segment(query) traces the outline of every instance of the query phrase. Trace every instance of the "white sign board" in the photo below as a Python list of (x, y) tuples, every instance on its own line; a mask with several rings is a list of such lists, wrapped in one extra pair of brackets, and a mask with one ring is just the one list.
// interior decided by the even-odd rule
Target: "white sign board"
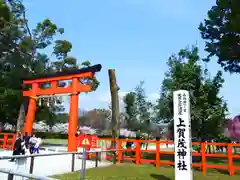
[(175, 180), (192, 180), (192, 149), (191, 130), (190, 109), (190, 107), (189, 92), (184, 90), (178, 90), (173, 93), (174, 113), (174, 133), (175, 155)]

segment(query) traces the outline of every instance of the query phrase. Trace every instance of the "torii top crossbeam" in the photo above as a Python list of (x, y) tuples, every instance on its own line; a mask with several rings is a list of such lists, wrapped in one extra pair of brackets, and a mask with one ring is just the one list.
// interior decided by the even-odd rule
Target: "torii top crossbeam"
[[(87, 92), (91, 91), (92, 86), (91, 85), (83, 84), (79, 83), (75, 85), (77, 86), (75, 88), (72, 81), (72, 83), (66, 87), (62, 88), (63, 87), (58, 87), (58, 82), (60, 81), (77, 79), (78, 80), (82, 78), (84, 78), (93, 77), (95, 73), (100, 71), (102, 67), (101, 66), (100, 64), (89, 67), (80, 69), (74, 71), (66, 72), (59, 72), (50, 74), (42, 75), (24, 79), (23, 84), (32, 86), (30, 89), (23, 92), (23, 96), (33, 97), (37, 96), (46, 95), (63, 94), (68, 93), (74, 93)], [(51, 83), (51, 87), (42, 89), (41, 90), (40, 85), (44, 83)]]

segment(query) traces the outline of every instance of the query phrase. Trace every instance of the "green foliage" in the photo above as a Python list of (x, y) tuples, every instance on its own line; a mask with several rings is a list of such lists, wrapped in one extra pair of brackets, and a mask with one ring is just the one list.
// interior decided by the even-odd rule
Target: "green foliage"
[(201, 60), (199, 56), (197, 47), (193, 47), (192, 49), (182, 49), (177, 55), (173, 55), (169, 58), (168, 62), (169, 70), (165, 73), (165, 77), (162, 84), (160, 96), (157, 103), (156, 109), (157, 113), (157, 118), (161, 121), (173, 123), (173, 91), (181, 89), (188, 90), (190, 93), (191, 112), (192, 130), (192, 135), (196, 140), (200, 140), (211, 138), (216, 138), (222, 132), (222, 128), (224, 123), (225, 116), (227, 112), (227, 106), (223, 98), (219, 96), (220, 90), (222, 88), (224, 80), (220, 71), (211, 79), (207, 69), (204, 69), (199, 63)]
[[(92, 91), (95, 91), (97, 89), (100, 84), (101, 83), (97, 80), (95, 76), (94, 76), (90, 78), (83, 78), (82, 77), (81, 82), (87, 84), (91, 84), (92, 86)], [(92, 65), (91, 64), (89, 61), (85, 61), (83, 62), (82, 62), (80, 67), (82, 68), (86, 68)]]
[(127, 128), (134, 131), (138, 130), (142, 132), (150, 133), (151, 131), (151, 125), (152, 119), (151, 112), (153, 105), (152, 103), (147, 100), (147, 98), (144, 87), (143, 88), (144, 83), (142, 80), (139, 85), (138, 84), (134, 91), (126, 94), (124, 98), (125, 108), (125, 116), (124, 118)]
[(153, 106), (152, 103), (147, 100), (147, 98), (144, 87), (144, 83), (142, 80), (139, 85), (135, 88), (136, 100), (137, 110), (138, 120), (140, 124), (140, 128), (142, 131), (143, 132), (150, 133), (151, 131), (151, 112), (150, 112)]
[(129, 130), (135, 130), (137, 123), (137, 109), (136, 100), (136, 96), (135, 92), (131, 92), (127, 93), (124, 97), (125, 110), (125, 114), (124, 118), (126, 125)]
[(240, 0), (216, 0), (216, 4), (208, 11), (208, 18), (205, 19), (203, 23), (200, 24), (199, 29), (201, 33), (203, 39), (206, 40), (206, 50), (209, 54), (208, 58), (205, 60), (209, 61), (212, 56), (217, 56), (218, 60), (217, 62), (223, 67), (225, 71), (234, 72), (240, 73), (240, 64), (239, 66), (240, 58), (240, 38), (239, 34), (240, 30)]
[(37, 108), (36, 116), (35, 121), (35, 122), (42, 121), (51, 127), (55, 125), (57, 123), (67, 123), (69, 119), (69, 115), (66, 113), (55, 113), (55, 111), (51, 111), (51, 109), (49, 107), (45, 106), (41, 106)]
[(4, 0), (0, 0), (0, 29), (4, 28), (5, 24), (9, 22), (10, 20), (10, 12), (9, 8), (5, 2)]

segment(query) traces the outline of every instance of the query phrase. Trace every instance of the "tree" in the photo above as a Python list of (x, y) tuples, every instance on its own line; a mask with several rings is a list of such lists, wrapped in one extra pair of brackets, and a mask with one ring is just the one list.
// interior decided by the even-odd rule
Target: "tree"
[(225, 69), (223, 70), (233, 73), (235, 72), (238, 73), (240, 72), (240, 25), (239, 23), (240, 19), (240, 0), (216, 0), (216, 4), (208, 11), (208, 18), (205, 19), (203, 23), (200, 24), (199, 29), (201, 33), (202, 38), (206, 41), (206, 46), (205, 50), (209, 53), (208, 57), (204, 60), (209, 61), (212, 56), (217, 56), (218, 60), (217, 62)]
[[(5, 2), (0, 1), (0, 59), (0, 90), (1, 122), (3, 123), (8, 122), (12, 124), (16, 124), (16, 120), (18, 117), (18, 131), (20, 126), (24, 121), (27, 108), (28, 99), (23, 98), (21, 90), (22, 86), (22, 79), (36, 75), (39, 75), (51, 73), (59, 71), (69, 71), (78, 68), (77, 62), (76, 58), (67, 56), (70, 51), (71, 51), (72, 45), (68, 40), (58, 40), (54, 41), (55, 35), (64, 33), (64, 29), (59, 27), (48, 19), (46, 19), (41, 22), (32, 30), (28, 27), (28, 21), (25, 8), (21, 0), (10, 0)], [(60, 104), (53, 103), (57, 100), (62, 100), (54, 97), (49, 98), (44, 98), (43, 101), (42, 106), (44, 106), (54, 113), (62, 109)], [(53, 45), (53, 54), (57, 60), (50, 60), (50, 56), (44, 53), (44, 50)], [(90, 79), (84, 79), (89, 83), (93, 83), (93, 91), (98, 87), (99, 83), (94, 77)], [(81, 64), (82, 67), (89, 66), (90, 62), (86, 62)], [(50, 85), (47, 83), (42, 85), (44, 88)], [(47, 102), (50, 102), (50, 107), (47, 106)], [(63, 82), (63, 86), (68, 82)]]
[(4, 28), (5, 24), (10, 21), (10, 12), (9, 8), (5, 2), (4, 0), (0, 0), (0, 29)]
[(137, 119), (137, 109), (136, 100), (136, 96), (135, 92), (130, 92), (126, 94), (123, 99), (125, 106), (124, 105), (125, 111), (124, 118), (126, 125), (126, 126), (129, 130), (133, 130), (135, 129), (137, 124), (138, 124)]
[(190, 93), (191, 112), (192, 132), (192, 137), (198, 140), (203, 140), (208, 139), (217, 138), (220, 133), (222, 133), (223, 121), (227, 112), (227, 105), (224, 100), (219, 94), (224, 82), (221, 71), (218, 71), (216, 75), (212, 79), (210, 76), (207, 69), (204, 69), (199, 63), (201, 60), (198, 54), (198, 47), (192, 47), (192, 49), (187, 48), (185, 49), (181, 49), (178, 55), (173, 55), (168, 59), (168, 63), (169, 68), (162, 83), (160, 94), (157, 104), (156, 109), (158, 110), (157, 114), (160, 121), (164, 121), (170, 123), (170, 125), (173, 129), (173, 91), (181, 89), (188, 90)]
[(153, 104), (149, 101), (148, 102), (144, 87), (144, 82), (140, 80), (139, 86), (138, 84), (134, 90), (134, 91), (127, 93), (124, 97), (125, 110), (124, 114), (124, 118), (126, 126), (129, 130), (135, 131), (139, 131), (147, 133), (151, 133), (152, 117)]
[(59, 123), (67, 123), (69, 118), (69, 115), (66, 113), (56, 113), (46, 106), (42, 106), (38, 108), (37, 109), (35, 121), (36, 122), (42, 121), (43, 122), (51, 128), (56, 124)]
[(69, 118), (69, 114), (67, 113), (57, 113), (56, 116), (57, 122), (60, 123), (68, 123)]
[(144, 87), (143, 88), (144, 83), (142, 80), (139, 85), (135, 88), (136, 99), (137, 111), (137, 116), (139, 123), (139, 127), (142, 132), (145, 132), (149, 134), (151, 131), (151, 111), (153, 106), (151, 102), (147, 100), (147, 98)]
[(109, 125), (111, 117), (111, 112), (109, 110), (103, 109), (94, 109), (89, 111), (84, 115), (79, 118), (79, 125), (82, 126), (88, 126), (95, 129), (101, 130), (105, 130), (108, 123)]

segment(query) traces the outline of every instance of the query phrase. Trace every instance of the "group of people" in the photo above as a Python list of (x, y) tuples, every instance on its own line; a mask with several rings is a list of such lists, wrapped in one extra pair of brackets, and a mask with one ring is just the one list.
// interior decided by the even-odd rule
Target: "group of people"
[[(13, 153), (13, 155), (24, 155), (28, 153), (32, 154), (35, 153), (39, 153), (39, 147), (42, 141), (40, 137), (38, 137), (34, 134), (33, 133), (30, 137), (26, 132), (24, 136), (20, 133), (18, 133), (16, 140), (14, 144)], [(11, 162), (15, 160), (16, 159), (10, 159)]]

